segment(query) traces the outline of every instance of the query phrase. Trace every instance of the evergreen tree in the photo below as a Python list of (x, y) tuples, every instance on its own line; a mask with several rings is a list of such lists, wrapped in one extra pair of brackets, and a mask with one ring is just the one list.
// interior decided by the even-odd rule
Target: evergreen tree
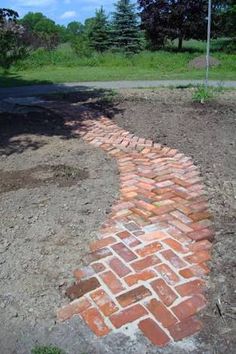
[(95, 17), (91, 23), (91, 25), (89, 29), (88, 37), (92, 48), (99, 52), (103, 52), (108, 49), (109, 41), (109, 29), (108, 20), (104, 10), (102, 6), (99, 10), (96, 10), (96, 14)]
[(130, 0), (119, 0), (115, 6), (117, 10), (113, 13), (112, 32), (112, 43), (115, 48), (121, 49), (129, 53), (133, 53), (138, 52), (141, 48), (141, 41), (140, 30), (138, 22), (138, 17), (136, 11), (136, 5), (132, 4)]

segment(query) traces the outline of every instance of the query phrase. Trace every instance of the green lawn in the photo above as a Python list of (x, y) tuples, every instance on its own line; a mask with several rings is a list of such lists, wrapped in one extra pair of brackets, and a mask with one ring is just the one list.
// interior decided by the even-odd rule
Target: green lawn
[[(184, 52), (178, 53), (170, 51), (163, 51), (151, 52), (145, 51), (131, 57), (120, 54), (109, 53), (103, 54), (93, 54), (89, 57), (79, 57), (68, 47), (61, 47), (56, 50), (49, 52), (41, 50), (37, 51), (20, 63), (6, 75), (0, 73), (0, 86), (5, 87), (36, 84), (44, 84), (70, 82), (103, 81), (120, 80), (145, 80), (198, 79), (204, 79), (205, 71), (203, 70), (190, 69), (188, 64), (190, 60), (204, 54), (205, 43), (194, 41), (190, 41), (184, 44), (190, 50)], [(210, 74), (210, 79), (221, 81), (226, 80), (236, 80), (236, 54), (230, 54), (214, 51), (213, 56), (219, 59), (221, 63), (220, 66), (211, 69)]]

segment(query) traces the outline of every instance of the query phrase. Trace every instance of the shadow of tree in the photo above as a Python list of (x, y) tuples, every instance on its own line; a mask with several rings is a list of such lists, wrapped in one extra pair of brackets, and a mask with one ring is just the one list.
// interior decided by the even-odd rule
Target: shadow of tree
[(23, 79), (20, 75), (16, 73), (7, 72), (3, 73), (4, 72), (0, 73), (0, 87), (9, 88), (9, 87), (18, 86), (38, 85), (47, 84), (52, 84), (53, 82), (49, 80), (27, 80)]
[[(39, 105), (31, 106), (16, 104), (15, 109), (11, 112), (6, 112), (0, 113), (0, 155), (10, 155), (14, 153), (21, 153), (27, 149), (36, 150), (40, 148), (46, 144), (46, 140), (40, 139), (40, 137), (47, 136), (45, 137), (57, 136), (61, 139), (69, 139), (75, 136), (73, 132), (74, 126), (78, 129), (83, 126), (84, 119), (99, 119), (102, 114), (111, 118), (119, 111), (113, 99), (112, 91), (107, 90), (83, 88), (83, 90), (77, 92), (63, 93), (59, 93), (41, 96), (43, 102)], [(70, 125), (70, 121), (75, 123)]]

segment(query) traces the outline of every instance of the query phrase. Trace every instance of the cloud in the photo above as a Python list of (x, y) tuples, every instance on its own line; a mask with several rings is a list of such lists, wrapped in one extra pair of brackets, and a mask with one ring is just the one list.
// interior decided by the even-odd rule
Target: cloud
[(63, 13), (60, 17), (62, 19), (68, 19), (76, 17), (76, 11), (67, 11)]

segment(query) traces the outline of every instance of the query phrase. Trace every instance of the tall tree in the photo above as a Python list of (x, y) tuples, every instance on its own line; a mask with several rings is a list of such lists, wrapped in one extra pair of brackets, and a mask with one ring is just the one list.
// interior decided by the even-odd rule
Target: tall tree
[[(178, 39), (178, 49), (181, 51), (183, 40), (195, 39), (202, 40), (206, 38), (207, 19), (208, 1), (209, 0), (138, 0), (140, 6), (142, 26), (146, 31), (147, 36), (151, 43), (154, 49), (164, 45), (167, 39), (173, 40)], [(214, 21), (214, 14), (216, 9), (219, 8), (224, 1), (213, 0), (213, 30), (215, 30)]]
[(129, 0), (119, 0), (115, 5), (115, 12), (113, 13), (112, 30), (112, 43), (115, 47), (123, 50), (127, 52), (134, 53), (139, 51), (141, 46), (141, 42), (140, 29), (138, 21), (138, 16), (136, 12), (136, 6)]
[(91, 47), (97, 51), (102, 52), (103, 52), (108, 49), (109, 43), (109, 26), (108, 19), (102, 6), (99, 10), (96, 10), (96, 14), (94, 19), (89, 30), (88, 36), (90, 43)]
[(26, 53), (25, 47), (23, 43), (23, 38), (24, 30), (22, 26), (17, 23), (18, 13), (10, 9), (0, 8), (0, 66), (4, 68), (4, 70), (8, 70), (12, 64), (13, 64), (18, 60), (24, 57)]

